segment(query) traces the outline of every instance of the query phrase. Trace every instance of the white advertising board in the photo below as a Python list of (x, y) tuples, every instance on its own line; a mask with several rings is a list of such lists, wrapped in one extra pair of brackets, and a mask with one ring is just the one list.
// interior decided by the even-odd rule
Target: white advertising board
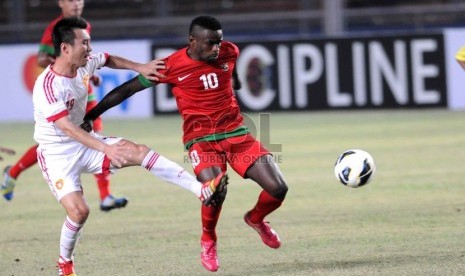
[[(0, 90), (0, 121), (33, 121), (33, 109), (31, 97), (32, 89), (35, 79), (42, 70), (37, 66), (36, 59), (38, 48), (38, 44), (24, 44), (22, 45), (8, 45), (0, 46), (0, 59), (4, 65), (0, 70), (3, 85)], [(151, 43), (147, 40), (127, 40), (123, 41), (92, 42), (93, 52), (104, 52), (125, 57), (140, 62), (147, 62), (151, 59), (150, 52)], [(152, 116), (152, 97), (151, 90), (141, 92), (135, 95), (120, 105), (108, 111), (103, 117), (106, 118), (146, 118)], [(97, 72), (102, 77), (102, 85), (93, 89), (99, 101), (105, 94), (118, 85), (136, 76), (136, 73), (128, 70), (115, 70), (107, 68), (103, 68)]]
[(448, 108), (454, 110), (465, 109), (465, 72), (458, 63), (455, 59), (455, 54), (460, 48), (465, 46), (465, 29), (461, 28), (460, 29), (448, 29), (444, 30), (445, 57), (445, 61), (447, 70), (446, 78), (447, 82), (448, 98)]

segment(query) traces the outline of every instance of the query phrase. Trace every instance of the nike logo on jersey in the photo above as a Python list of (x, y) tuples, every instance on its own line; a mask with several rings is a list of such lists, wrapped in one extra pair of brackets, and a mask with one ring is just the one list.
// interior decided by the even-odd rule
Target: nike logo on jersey
[(191, 75), (192, 74), (189, 74), (184, 76), (178, 77), (178, 81), (182, 81)]

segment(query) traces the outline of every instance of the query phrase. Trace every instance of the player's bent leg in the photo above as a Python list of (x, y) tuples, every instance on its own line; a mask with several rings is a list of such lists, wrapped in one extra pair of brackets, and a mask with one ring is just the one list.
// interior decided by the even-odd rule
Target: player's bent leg
[(256, 182), (264, 189), (261, 193), (254, 208), (245, 214), (244, 221), (258, 233), (264, 244), (272, 248), (279, 248), (281, 244), (278, 234), (273, 230), (268, 222), (264, 221), (265, 217), (280, 207), (287, 193), (288, 189), (281, 172), (270, 155), (263, 155), (246, 171), (246, 177), (250, 178)]
[(66, 194), (60, 200), (60, 202), (65, 209), (67, 214), (70, 219), (76, 223), (80, 224), (84, 224), (89, 216), (90, 210), (88, 205), (81, 191), (77, 191)]
[(57, 266), (59, 275), (75, 276), (73, 254), (83, 227), (89, 215), (89, 207), (83, 196), (82, 191), (73, 191), (61, 197), (60, 202), (66, 210), (68, 216), (66, 218), (62, 228), (60, 239), (60, 255)]
[(284, 200), (288, 190), (288, 186), (285, 182), (283, 175), (276, 163), (274, 161), (271, 155), (267, 154), (262, 156), (253, 163), (247, 170), (244, 177), (251, 179), (257, 183), (268, 193), (275, 198), (279, 199)]
[[(217, 185), (214, 192), (209, 200), (201, 208), (202, 229), (201, 244), (201, 263), (208, 271), (217, 271), (219, 267), (219, 263), (217, 253), (217, 245), (216, 226), (220, 216), (223, 201), (224, 201), (227, 191), (227, 183), (228, 179), (226, 173), (218, 166), (211, 166), (200, 171), (197, 176), (201, 180), (208, 184), (210, 181), (210, 190), (213, 183), (212, 180), (206, 181), (204, 180), (211, 179), (216, 180)], [(209, 186), (204, 184), (204, 188)]]

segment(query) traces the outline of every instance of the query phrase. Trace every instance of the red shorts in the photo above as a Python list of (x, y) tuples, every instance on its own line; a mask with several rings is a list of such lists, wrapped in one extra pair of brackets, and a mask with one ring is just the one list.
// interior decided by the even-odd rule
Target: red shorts
[(263, 145), (250, 134), (227, 138), (219, 141), (203, 141), (194, 143), (189, 150), (189, 158), (194, 170), (194, 173), (197, 175), (204, 169), (214, 166), (220, 167), (225, 172), (227, 168), (227, 162), (240, 176), (244, 177), (247, 170), (259, 157), (270, 153)]

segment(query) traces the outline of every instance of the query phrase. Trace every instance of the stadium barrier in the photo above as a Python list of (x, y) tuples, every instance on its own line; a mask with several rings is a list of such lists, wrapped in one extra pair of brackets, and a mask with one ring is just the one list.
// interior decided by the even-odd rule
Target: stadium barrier
[[(237, 92), (238, 100), (244, 111), (308, 111), (342, 109), (375, 109), (424, 108), (433, 107), (457, 110), (465, 109), (465, 72), (453, 58), (457, 50), (465, 45), (465, 29), (446, 29), (441, 32), (435, 33), (404, 35), (391, 35), (301, 40), (237, 42), (242, 52), (236, 64), (243, 88)], [(33, 120), (33, 114), (31, 98), (32, 89), (35, 79), (41, 71), (36, 64), (35, 56), (38, 49), (36, 44), (0, 45), (0, 59), (7, 65), (0, 69), (4, 85), (0, 91), (0, 121), (20, 121)], [(154, 93), (140, 92), (120, 106), (111, 110), (103, 116), (106, 118), (147, 118), (155, 115), (176, 113), (176, 104), (170, 92), (169, 86), (160, 85), (153, 88)], [(99, 41), (92, 44), (95, 53), (102, 51), (131, 58), (137, 61), (143, 62), (155, 57), (163, 57), (184, 46), (179, 44), (167, 45), (159, 45), (149, 40), (123, 40), (121, 41)], [(103, 68), (99, 73), (103, 80), (102, 85), (95, 90), (99, 100), (114, 87), (135, 76), (133, 72)]]

